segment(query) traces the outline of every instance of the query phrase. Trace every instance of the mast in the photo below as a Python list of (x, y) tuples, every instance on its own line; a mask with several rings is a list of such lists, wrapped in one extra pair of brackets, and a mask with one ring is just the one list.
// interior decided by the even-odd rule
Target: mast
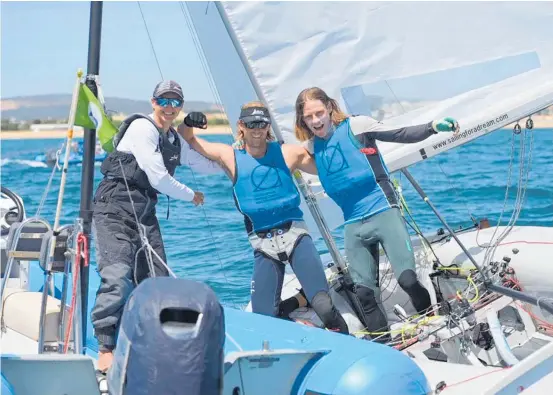
[[(312, 215), (317, 225), (336, 266), (343, 272), (346, 268), (345, 262), (337, 247), (315, 197), (311, 189), (301, 175), (300, 171), (295, 171), (293, 175)], [(227, 31), (237, 52), (258, 97), (266, 103), (268, 102), (254, 75), (253, 71), (247, 59), (236, 35), (232, 28), (221, 3), (217, 1), (215, 4)], [(279, 124), (275, 122), (271, 125), (280, 143), (284, 142)], [(275, 118), (269, 104), (267, 106), (273, 120)]]
[[(96, 139), (96, 129), (85, 129), (84, 134), (84, 142), (82, 168), (82, 183), (81, 190), (80, 211), (79, 215), (82, 219), (83, 227), (82, 231), (86, 238), (90, 240), (90, 235), (92, 220), (92, 201), (94, 182), (94, 163)], [(102, 16), (103, 2), (99, 1), (90, 1), (90, 8), (89, 39), (87, 74), (85, 83), (95, 96), (98, 96), (97, 88), (95, 78), (99, 73)], [(88, 303), (89, 273), (89, 266), (85, 267), (81, 263), (80, 268), (82, 309), (81, 307), (83, 349), (86, 349), (87, 329)], [(85, 254), (90, 254), (87, 250)], [(86, 260), (90, 259), (87, 255)]]

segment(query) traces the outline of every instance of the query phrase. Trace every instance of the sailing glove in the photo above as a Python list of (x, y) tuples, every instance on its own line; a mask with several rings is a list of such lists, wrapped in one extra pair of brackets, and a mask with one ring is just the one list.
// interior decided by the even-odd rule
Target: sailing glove
[(432, 123), (432, 127), (435, 132), (458, 132), (459, 130), (459, 125), (458, 123), (455, 119), (450, 117), (446, 117), (438, 120), (434, 120)]
[(189, 127), (199, 128), (204, 129), (206, 129), (207, 125), (207, 119), (205, 115), (201, 112), (191, 112), (184, 118), (183, 123)]

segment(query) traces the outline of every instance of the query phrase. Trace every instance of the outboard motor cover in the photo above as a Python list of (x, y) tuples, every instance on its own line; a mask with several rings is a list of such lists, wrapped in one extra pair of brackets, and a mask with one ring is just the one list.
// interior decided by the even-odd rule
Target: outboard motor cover
[(113, 364), (108, 373), (108, 383), (109, 393), (113, 395), (124, 395), (156, 394), (221, 395), (223, 388), (223, 375), (225, 328), (223, 309), (214, 292), (207, 285), (190, 280), (167, 277), (148, 278), (136, 287), (125, 306), (118, 335)]

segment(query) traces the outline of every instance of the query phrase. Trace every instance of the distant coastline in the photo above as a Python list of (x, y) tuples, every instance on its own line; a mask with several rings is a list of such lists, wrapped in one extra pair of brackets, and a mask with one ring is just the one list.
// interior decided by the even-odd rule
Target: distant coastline
[[(20, 131), (0, 131), (0, 140), (29, 139), (61, 139), (66, 137), (67, 130), (46, 130), (37, 132), (29, 130), (24, 130)], [(229, 125), (214, 125), (213, 126), (209, 126), (207, 130), (196, 129), (195, 132), (199, 135), (224, 135), (233, 134)], [(553, 129), (553, 115), (534, 115), (532, 118), (535, 129)], [(83, 129), (76, 126), (73, 138), (83, 138)], [(514, 123), (505, 126), (503, 129), (511, 129), (514, 127)], [(521, 126), (524, 127), (525, 118), (521, 121)]]
[[(64, 139), (67, 135), (67, 130), (46, 130), (37, 132), (30, 130), (22, 130), (20, 131), (1, 131), (0, 136), (0, 140), (36, 139)], [(222, 126), (219, 125), (215, 126), (209, 126), (207, 130), (195, 129), (195, 134), (200, 135), (223, 135), (232, 134), (231, 128), (228, 126)], [(74, 131), (73, 138), (82, 138), (84, 133), (83, 128), (77, 127)]]

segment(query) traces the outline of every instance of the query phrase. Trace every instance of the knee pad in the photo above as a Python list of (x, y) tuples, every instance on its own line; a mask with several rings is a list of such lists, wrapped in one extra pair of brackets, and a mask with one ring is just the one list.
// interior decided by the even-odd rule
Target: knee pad
[(428, 291), (418, 280), (416, 274), (413, 270), (409, 269), (402, 272), (398, 280), (400, 287), (409, 295), (414, 306), (417, 312), (421, 313), (428, 309), (431, 305), (430, 295)]
[(310, 303), (312, 307), (324, 324), (326, 328), (336, 330), (342, 333), (348, 334), (349, 330), (345, 321), (333, 304), (328, 292), (321, 291), (313, 297)]
[(418, 281), (416, 273), (413, 270), (409, 269), (408, 270), (404, 270), (401, 274), (398, 280), (399, 285), (405, 290), (409, 289), (416, 285), (417, 285)]
[(295, 296), (280, 302), (278, 316), (282, 318), (289, 319), (289, 314), (291, 313), (299, 307), (299, 303)]

